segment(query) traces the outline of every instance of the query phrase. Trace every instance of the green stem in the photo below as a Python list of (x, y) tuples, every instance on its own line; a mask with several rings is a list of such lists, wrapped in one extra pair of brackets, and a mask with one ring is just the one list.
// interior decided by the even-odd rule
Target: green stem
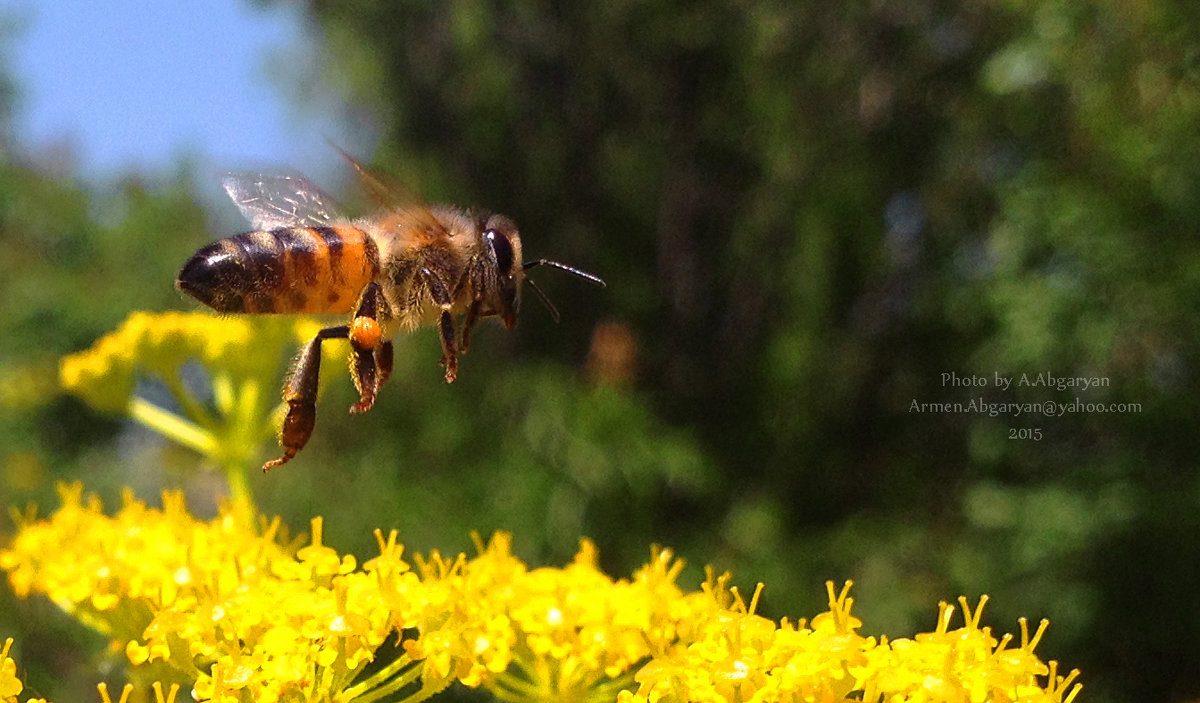
[(240, 506), (248, 508), (247, 513), (254, 515), (254, 508), (253, 497), (248, 482), (244, 465), (239, 463), (236, 467), (225, 466), (225, 472), (232, 499)]
[(128, 414), (135, 420), (169, 438), (206, 456), (213, 457), (217, 449), (217, 440), (211, 432), (180, 416), (159, 407), (137, 396), (133, 396), (127, 407)]
[(514, 688), (511, 684), (495, 680), (486, 685), (487, 690), (491, 692), (496, 699), (510, 703), (527, 703), (532, 700), (538, 700), (538, 698), (530, 696), (527, 692)]
[(423, 680), (421, 689), (416, 693), (410, 696), (406, 699), (405, 703), (421, 703), (446, 689), (453, 682), (454, 678), (447, 678), (431, 682)]
[(413, 664), (412, 660), (405, 654), (399, 657), (394, 661), (360, 682), (343, 691), (347, 700), (355, 699), (381, 684), (385, 680), (405, 667)]
[(176, 368), (173, 373), (162, 374), (162, 379), (175, 400), (180, 406), (186, 416), (199, 425), (210, 431), (215, 429), (216, 421), (211, 412), (201, 404), (196, 402), (192, 394), (187, 391), (178, 370)]
[(260, 386), (256, 379), (244, 379), (231, 399), (236, 402), (224, 419), (225, 423), (226, 455), (221, 462), (233, 497), (249, 504), (253, 503), (247, 473), (251, 458), (259, 447), (261, 428), (267, 421), (260, 413)]
[(486, 687), (497, 699), (514, 703), (526, 703), (546, 699), (546, 688), (524, 678), (515, 676), (505, 673), (493, 678)]
[(260, 411), (259, 403), (260, 399), (260, 385), (257, 379), (247, 378), (242, 382), (238, 396), (239, 403), (237, 417), (240, 424), (246, 430), (245, 434), (251, 436), (256, 435), (256, 430), (263, 420)]
[(623, 674), (614, 679), (598, 685), (592, 688), (588, 698), (597, 701), (605, 701), (616, 700), (620, 691), (627, 689), (636, 688), (634, 673), (631, 671)]
[(212, 384), (214, 395), (214, 403), (219, 413), (228, 417), (234, 411), (236, 395), (234, 388), (233, 380), (228, 372), (224, 371), (213, 373)]
[[(421, 677), (424, 667), (421, 663), (414, 662), (405, 654), (398, 659), (358, 684), (345, 690), (340, 699), (357, 703), (372, 703), (411, 684)], [(453, 679), (448, 678), (437, 681), (423, 681), (420, 689), (404, 698), (404, 703), (420, 703), (447, 688)]]
[[(420, 677), (423, 669), (422, 665), (415, 665), (410, 669), (355, 699), (355, 703), (371, 703), (397, 691), (410, 684)], [(446, 687), (442, 685), (430, 690), (423, 686), (420, 690), (405, 698), (405, 703), (419, 703)]]

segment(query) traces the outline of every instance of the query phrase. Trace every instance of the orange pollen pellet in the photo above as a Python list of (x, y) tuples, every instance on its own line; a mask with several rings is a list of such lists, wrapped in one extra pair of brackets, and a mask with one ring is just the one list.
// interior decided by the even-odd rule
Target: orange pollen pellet
[(349, 336), (352, 343), (359, 348), (373, 349), (378, 346), (382, 335), (382, 331), (377, 321), (367, 317), (355, 317), (351, 323)]

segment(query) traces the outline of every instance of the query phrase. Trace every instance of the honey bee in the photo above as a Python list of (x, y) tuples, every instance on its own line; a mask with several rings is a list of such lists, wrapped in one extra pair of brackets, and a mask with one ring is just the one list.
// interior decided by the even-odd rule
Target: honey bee
[[(343, 154), (382, 208), (370, 217), (352, 220), (341, 215), (333, 200), (304, 177), (289, 173), (232, 172), (223, 177), (222, 186), (255, 230), (213, 242), (197, 251), (182, 267), (175, 286), (220, 313), (277, 314), (289, 313), (352, 314), (348, 324), (324, 328), (300, 350), (282, 391), (288, 408), (280, 436), (282, 455), (264, 464), (263, 471), (288, 463), (304, 447), (313, 432), (322, 341), (348, 337), (351, 348), (349, 369), (360, 398), (349, 407), (352, 415), (370, 410), (393, 367), (393, 333), (433, 325), (440, 335), (445, 383), (456, 380), (459, 355), (468, 351), (471, 331), (481, 319), (496, 316), (510, 329), (514, 326), (526, 270), (537, 266), (554, 267), (602, 287), (606, 284), (598, 277), (562, 263), (541, 259), (523, 262), (521, 240), (515, 223), (504, 215), (440, 205), (426, 205), (396, 183)], [(557, 322), (558, 312), (531, 279), (529, 284)]]

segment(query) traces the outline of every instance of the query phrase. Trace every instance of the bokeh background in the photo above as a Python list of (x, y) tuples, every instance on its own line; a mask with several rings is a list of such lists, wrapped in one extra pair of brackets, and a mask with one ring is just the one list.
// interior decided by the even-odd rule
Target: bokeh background
[[(58, 357), (86, 347), (133, 311), (195, 309), (171, 287), (179, 266), (200, 244), (245, 228), (216, 188), (218, 170), (274, 164), (302, 169), (353, 203), (351, 178), (325, 138), (417, 186), (429, 200), (490, 207), (517, 220), (529, 255), (566, 261), (606, 277), (604, 291), (546, 269), (535, 277), (564, 314), (557, 326), (530, 296), (515, 332), (490, 323), (479, 330), (455, 385), (441, 383), (436, 335), (429, 329), (398, 340), (396, 373), (371, 414), (348, 418), (349, 380), (327, 385), (315, 438), (295, 463), (251, 480), (261, 508), (301, 531), (315, 513), (326, 516), (326, 543), (361, 556), (373, 552), (373, 527), (397, 528), (410, 549), (470, 549), (469, 531), (510, 530), (528, 562), (563, 563), (584, 535), (596, 540), (608, 571), (625, 575), (658, 543), (672, 546), (691, 564), (682, 581), (694, 588), (705, 564), (732, 570), (743, 589), (765, 581), (764, 615), (802, 617), (822, 610), (825, 579), (853, 579), (865, 632), (898, 636), (932, 626), (938, 600), (990, 594), (986, 623), (1014, 633), (1018, 616), (1053, 621), (1039, 653), (1083, 670), (1084, 701), (1188, 701), (1200, 696), (1200, 492), (1196, 473), (1200, 267), (1200, 8), (1193, 0), (967, 0), (607, 2), (345, 0), (245, 5), (227, 0), (195, 14), (120, 2), (93, 16), (64, 3), (10, 4), (0, 16), (0, 465), (5, 505), (54, 507), (53, 481), (80, 479), (112, 505), (125, 485), (152, 503), (163, 487), (184, 487), (196, 512), (209, 514), (223, 487), (200, 458), (121, 418), (102, 415), (57, 390)], [(0, 635), (14, 635), (27, 684), (55, 700), (94, 700), (93, 682), (122, 676), (95, 640), (43, 601), (19, 602), (0, 586)], [(1123, 411), (1043, 416), (921, 411), (912, 404), (984, 401), (1136, 403)], [(956, 388), (943, 377), (1103, 377), (1105, 388)], [(1038, 428), (1041, 440), (1009, 438)]]

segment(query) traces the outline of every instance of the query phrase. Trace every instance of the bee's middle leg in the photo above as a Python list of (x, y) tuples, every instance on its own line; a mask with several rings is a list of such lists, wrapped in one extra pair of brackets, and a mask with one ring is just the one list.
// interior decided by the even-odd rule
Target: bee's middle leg
[(378, 391), (392, 370), (392, 346), (390, 341), (383, 338), (379, 318), (388, 316), (388, 306), (378, 283), (371, 282), (364, 290), (349, 329), (349, 337), (352, 349), (350, 362), (353, 379), (360, 396), (359, 400), (350, 406), (350, 414), (356, 414), (369, 410), (374, 404)]
[(289, 408), (283, 424), (280, 437), (283, 453), (279, 458), (266, 462), (262, 470), (267, 471), (290, 461), (306, 444), (315, 426), (316, 404), (321, 356), (321, 344), (325, 339), (346, 338), (350, 332), (347, 326), (322, 329), (301, 351), (284, 388), (284, 398)]
[(427, 267), (420, 267), (420, 272), (435, 303), (441, 308), (438, 327), (443, 349), (443, 354), (441, 362), (445, 369), (445, 382), (450, 383), (457, 379), (458, 357), (455, 326), (451, 312), (453, 302), (448, 288), (444, 281)]

